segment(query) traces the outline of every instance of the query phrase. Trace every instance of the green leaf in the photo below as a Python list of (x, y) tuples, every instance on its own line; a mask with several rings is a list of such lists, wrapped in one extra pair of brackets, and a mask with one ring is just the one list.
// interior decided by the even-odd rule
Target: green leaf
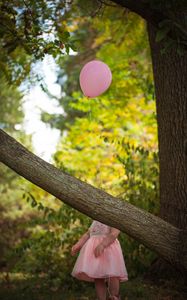
[(31, 206), (33, 207), (37, 206), (37, 204), (36, 200), (32, 199)]
[(156, 34), (156, 40), (155, 38), (156, 42), (159, 42), (165, 38), (167, 34), (170, 30), (170, 27), (164, 27), (166, 28), (159, 29)]
[(67, 42), (70, 36), (70, 33), (67, 31), (62, 32), (64, 33), (59, 32), (59, 36), (62, 42)]
[(40, 202), (38, 206), (38, 210), (44, 210), (44, 207), (41, 202)]

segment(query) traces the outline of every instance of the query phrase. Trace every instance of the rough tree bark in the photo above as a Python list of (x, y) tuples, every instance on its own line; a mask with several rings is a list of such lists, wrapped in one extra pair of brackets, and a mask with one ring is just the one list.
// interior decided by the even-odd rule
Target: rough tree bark
[(40, 158), (33, 154), (2, 130), (0, 130), (0, 161), (22, 176), (74, 208), (97, 220), (115, 227), (128, 234), (148, 247), (156, 252), (162, 257), (184, 273), (187, 271), (187, 255), (181, 241), (181, 237), (185, 241), (182, 230), (177, 228), (161, 219), (126, 202), (116, 198), (110, 195), (59, 170), (52, 165), (44, 161)]
[(152, 56), (154, 80), (155, 84), (158, 130), (160, 170), (160, 203), (161, 205), (160, 216), (167, 221), (179, 228), (187, 229), (187, 55), (180, 56), (176, 53), (176, 49), (171, 49), (164, 55), (161, 54), (162, 43), (155, 43), (155, 28), (149, 23), (148, 28)]
[[(176, 53), (176, 49), (171, 49), (164, 55), (161, 54), (162, 43), (156, 43), (155, 40), (156, 31), (155, 27), (148, 23), (148, 30), (152, 57), (154, 78), (156, 95), (157, 119), (158, 125), (159, 156), (160, 166), (160, 217), (169, 222), (175, 226), (184, 230), (187, 230), (187, 87), (187, 55), (180, 56)], [(167, 277), (175, 277), (175, 270), (172, 270), (166, 263), (159, 259), (156, 262), (150, 270), (149, 275), (156, 273), (156, 276), (161, 273)]]

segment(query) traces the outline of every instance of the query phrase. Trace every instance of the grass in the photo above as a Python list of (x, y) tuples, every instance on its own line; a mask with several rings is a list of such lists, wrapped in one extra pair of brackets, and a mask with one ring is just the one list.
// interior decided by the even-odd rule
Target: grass
[[(95, 294), (94, 285), (87, 284), (85, 289), (81, 288), (76, 291), (73, 286), (71, 290), (64, 286), (63, 285), (59, 288), (54, 288), (42, 278), (38, 279), (28, 274), (16, 273), (0, 273), (0, 281), (1, 285), (0, 292), (0, 299), (5, 300), (74, 300), (96, 300)], [(181, 282), (171, 281), (161, 281), (156, 285), (145, 281), (141, 278), (137, 278), (121, 284), (121, 292), (122, 300), (187, 300), (187, 288), (179, 283)]]

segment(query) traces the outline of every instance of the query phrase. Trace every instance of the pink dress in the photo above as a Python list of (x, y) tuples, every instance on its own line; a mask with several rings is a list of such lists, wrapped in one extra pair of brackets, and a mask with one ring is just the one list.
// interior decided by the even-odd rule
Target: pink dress
[(81, 280), (90, 281), (94, 281), (95, 278), (103, 278), (118, 277), (120, 281), (128, 281), (128, 276), (123, 256), (120, 244), (117, 238), (114, 242), (104, 249), (104, 252), (100, 256), (96, 258), (94, 254), (94, 249), (101, 243), (103, 238), (109, 233), (110, 233), (111, 227), (97, 221), (93, 221), (92, 225), (91, 225), (89, 230), (90, 234), (90, 237), (81, 249), (78, 257), (72, 272), (71, 275)]

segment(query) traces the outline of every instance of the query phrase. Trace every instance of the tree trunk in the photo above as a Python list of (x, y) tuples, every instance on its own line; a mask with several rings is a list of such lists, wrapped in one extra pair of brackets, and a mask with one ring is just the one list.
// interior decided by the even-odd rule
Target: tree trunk
[[(156, 97), (158, 132), (160, 171), (160, 217), (180, 229), (187, 231), (187, 55), (179, 56), (176, 51), (176, 49), (170, 49), (167, 53), (162, 55), (160, 50), (163, 48), (163, 44), (155, 42), (156, 29), (150, 24), (148, 24), (148, 29), (152, 58)], [(175, 276), (175, 271), (171, 272), (171, 267), (164, 262), (159, 260), (151, 269), (151, 274), (156, 273), (157, 277), (165, 275)], [(162, 272), (164, 268), (166, 272)]]
[(180, 56), (176, 53), (176, 49), (169, 50), (166, 54), (162, 55), (160, 50), (163, 46), (162, 43), (155, 43), (155, 30), (153, 26), (149, 24), (148, 29), (152, 56), (154, 80), (155, 84), (157, 113), (159, 150), (160, 170), (160, 217), (177, 227), (183, 229), (187, 229), (187, 55)]
[[(180, 56), (177, 53), (176, 48), (170, 50), (163, 56), (160, 50), (163, 49), (163, 42), (159, 43), (155, 42), (156, 28), (160, 22), (171, 18), (171, 14), (167, 16), (167, 6), (163, 11), (155, 9), (151, 6), (149, 2), (129, 0), (112, 0), (116, 3), (131, 10), (144, 18), (148, 23), (148, 31), (152, 58), (154, 79), (156, 95), (157, 118), (158, 124), (159, 157), (160, 163), (160, 217), (166, 221), (181, 229), (187, 233), (187, 54)], [(157, 279), (165, 273), (166, 277), (173, 275), (176, 277), (175, 271), (164, 261), (159, 259), (150, 269), (149, 276), (155, 274)], [(185, 11), (186, 7), (184, 2), (179, 7), (178, 11), (173, 11), (177, 22), (185, 17)], [(176, 40), (176, 30), (175, 23), (173, 20), (173, 27), (170, 36)], [(186, 41), (186, 36), (184, 32), (183, 40)], [(183, 33), (186, 29), (181, 25)], [(186, 247), (183, 245), (181, 239), (181, 247)], [(176, 10), (178, 6), (173, 6)]]
[(155, 252), (163, 258), (171, 263), (183, 272), (187, 271), (187, 254), (181, 242), (186, 241), (185, 234), (183, 237), (183, 231), (155, 216), (134, 206), (127, 202), (116, 198), (101, 190), (97, 189), (92, 186), (77, 179), (59, 170), (52, 165), (44, 161), (30, 152), (20, 144), (0, 129), (0, 161), (30, 181), (76, 209), (97, 220), (117, 228), (133, 237)]

